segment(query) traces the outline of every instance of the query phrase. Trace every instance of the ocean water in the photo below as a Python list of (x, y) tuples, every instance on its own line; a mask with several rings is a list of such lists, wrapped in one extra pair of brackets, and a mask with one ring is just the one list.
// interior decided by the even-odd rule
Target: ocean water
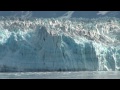
[(120, 79), (120, 72), (118, 71), (82, 71), (78, 72), (27, 72), (11, 73), (0, 73), (0, 79)]

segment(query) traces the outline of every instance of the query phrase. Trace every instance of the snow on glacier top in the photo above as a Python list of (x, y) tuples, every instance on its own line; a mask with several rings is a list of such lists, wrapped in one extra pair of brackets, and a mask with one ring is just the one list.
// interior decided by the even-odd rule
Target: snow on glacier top
[[(46, 18), (48, 19), (42, 18), (33, 18), (25, 20), (23, 20), (20, 18), (3, 18), (3, 16), (0, 20), (0, 31), (5, 33), (3, 36), (1, 33), (1, 36), (7, 38), (10, 34), (12, 32), (19, 33), (20, 35), (24, 35), (31, 31), (34, 32), (37, 28), (44, 27), (45, 27), (48, 33), (54, 35), (61, 35), (63, 34), (71, 37), (76, 39), (76, 41), (83, 38), (87, 40), (90, 40), (95, 41), (99, 43), (110, 44), (114, 44), (119, 43), (120, 37), (119, 38), (120, 28), (120, 22), (119, 18), (104, 17), (95, 19), (96, 18), (91, 19), (81, 18), (73, 18), (69, 19), (61, 18)], [(6, 41), (4, 40), (0, 40), (1, 41)], [(14, 31), (11, 31), (12, 30)]]

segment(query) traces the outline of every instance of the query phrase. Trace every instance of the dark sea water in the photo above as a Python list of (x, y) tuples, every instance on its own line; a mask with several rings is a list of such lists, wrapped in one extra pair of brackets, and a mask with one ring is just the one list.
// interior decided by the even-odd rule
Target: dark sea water
[(0, 79), (120, 79), (120, 72), (118, 71), (82, 71), (78, 72), (28, 72), (12, 73), (0, 73)]

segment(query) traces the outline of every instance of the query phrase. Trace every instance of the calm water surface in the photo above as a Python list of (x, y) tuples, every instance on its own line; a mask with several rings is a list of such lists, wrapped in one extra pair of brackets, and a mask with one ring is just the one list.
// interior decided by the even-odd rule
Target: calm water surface
[(0, 73), (0, 79), (120, 79), (120, 72), (118, 71), (82, 71), (78, 72), (26, 72), (22, 73), (24, 72), (16, 73)]

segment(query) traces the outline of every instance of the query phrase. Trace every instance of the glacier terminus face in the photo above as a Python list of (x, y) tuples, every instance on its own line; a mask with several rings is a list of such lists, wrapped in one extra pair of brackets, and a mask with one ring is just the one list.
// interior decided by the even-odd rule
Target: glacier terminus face
[(0, 18), (0, 71), (119, 71), (120, 69), (120, 20), (119, 18), (109, 17), (103, 17), (94, 19), (80, 18), (73, 18), (69, 19), (61, 18), (35, 18), (23, 20), (19, 18)]

